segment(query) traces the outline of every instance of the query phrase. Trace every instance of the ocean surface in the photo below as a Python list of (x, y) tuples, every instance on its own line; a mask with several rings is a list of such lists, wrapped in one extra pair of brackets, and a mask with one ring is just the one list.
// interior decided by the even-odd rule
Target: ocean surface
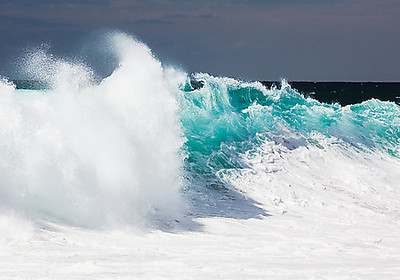
[[(400, 82), (317, 82), (295, 81), (290, 83), (291, 86), (306, 97), (311, 97), (325, 103), (338, 103), (342, 105), (349, 105), (363, 102), (372, 99), (378, 99), (382, 101), (390, 101), (400, 104)], [(268, 82), (264, 81), (263, 84), (268, 87), (280, 84), (276, 82)]]
[[(58, 239), (60, 226), (92, 230), (135, 228), (158, 230), (165, 232), (201, 232), (205, 224), (216, 237), (229, 233), (247, 237), (241, 244), (249, 248), (236, 248), (237, 240), (232, 243), (236, 251), (230, 253), (232, 258), (238, 253), (248, 254), (253, 245), (249, 240), (260, 240), (265, 251), (258, 251), (260, 260), (265, 260), (269, 249), (281, 256), (290, 255), (291, 249), (303, 256), (305, 248), (324, 248), (327, 259), (339, 250), (361, 250), (361, 256), (371, 254), (369, 242), (389, 241), (382, 249), (387, 259), (398, 260), (391, 241), (399, 222), (400, 142), (400, 83), (286, 82), (249, 82), (202, 73), (189, 74), (173, 67), (161, 65), (146, 45), (122, 33), (109, 36), (119, 65), (111, 75), (98, 82), (90, 66), (64, 58), (59, 58), (40, 50), (28, 55), (23, 69), (30, 75), (30, 80), (14, 81), (4, 78), (0, 83), (0, 193), (1, 225), (5, 230), (3, 244), (9, 244), (23, 232), (34, 232), (28, 237), (22, 235), (21, 240), (34, 240), (46, 233), (46, 240)], [(213, 218), (256, 224), (220, 224), (213, 226)], [(334, 259), (351, 273), (343, 256), (335, 254)], [(324, 266), (318, 266), (322, 274), (313, 274), (311, 267), (303, 276), (327, 275)], [(394, 260), (386, 275), (396, 275)], [(363, 265), (363, 257), (352, 259), (354, 264)], [(13, 253), (8, 253), (11, 260), (22, 261)], [(311, 239), (306, 241), (298, 239), (305, 234)], [(174, 253), (175, 247), (167, 250), (166, 256)], [(212, 247), (217, 257), (221, 255), (216, 247)], [(221, 241), (209, 241), (216, 246)], [(233, 261), (240, 266), (240, 258)], [(268, 217), (282, 217), (277, 220)], [(281, 240), (276, 236), (286, 236)]]
[[(349, 105), (363, 102), (372, 99), (378, 99), (382, 101), (390, 101), (399, 104), (400, 102), (400, 82), (339, 82), (307, 81), (289, 81), (290, 86), (305, 97), (311, 97), (323, 103), (338, 103), (342, 105)], [(38, 90), (45, 90), (51, 87), (45, 82), (30, 80), (12, 80), (17, 89)], [(281, 85), (281, 81), (260, 81), (267, 89), (272, 87), (279, 88)], [(192, 89), (198, 89), (204, 84), (200, 81), (196, 81), (192, 79), (191, 82)]]

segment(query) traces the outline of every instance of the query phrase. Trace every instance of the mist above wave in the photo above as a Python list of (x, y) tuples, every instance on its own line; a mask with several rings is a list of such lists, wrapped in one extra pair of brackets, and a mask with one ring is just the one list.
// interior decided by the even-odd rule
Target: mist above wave
[(4, 81), (0, 83), (0, 124), (2, 128), (0, 136), (0, 202), (3, 208), (12, 209), (30, 216), (59, 221), (89, 227), (99, 227), (122, 224), (149, 224), (161, 217), (172, 217), (181, 213), (182, 203), (180, 196), (182, 155), (181, 149), (183, 141), (177, 114), (177, 104), (165, 78), (162, 66), (146, 45), (124, 34), (114, 33), (108, 39), (120, 63), (116, 70), (99, 84), (94, 84), (92, 71), (85, 65), (54, 57), (45, 50), (38, 50), (28, 55), (25, 60), (25, 70), (34, 78), (45, 81), (52, 86), (50, 91), (16, 91), (13, 85)]

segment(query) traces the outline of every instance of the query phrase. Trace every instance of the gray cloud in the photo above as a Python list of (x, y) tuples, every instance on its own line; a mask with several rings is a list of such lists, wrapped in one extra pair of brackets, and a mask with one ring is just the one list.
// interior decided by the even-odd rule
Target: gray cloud
[(178, 19), (184, 18), (188, 18), (188, 16), (184, 14), (178, 13), (176, 14), (168, 14), (163, 17), (167, 18)]
[(398, 80), (400, 55), (397, 50), (400, 40), (400, 18), (400, 2), (393, 0), (334, 0), (330, 1), (302, 0), (279, 1), (275, 0), (222, 0), (218, 1), (166, 0), (121, 0), (65, 1), (61, 0), (11, 1), (3, 0), (0, 5), (0, 65), (7, 65), (8, 57), (17, 55), (20, 48), (40, 42), (51, 42), (54, 46), (55, 51), (61, 49), (66, 53), (69, 47), (72, 53), (78, 40), (73, 40), (73, 36), (84, 37), (96, 30), (107, 28), (119, 29), (136, 35), (148, 44), (161, 59), (180, 64), (189, 71), (205, 71), (217, 74), (241, 77), (247, 79), (276, 79), (282, 77), (298, 80)]
[(173, 24), (174, 24), (174, 22), (166, 20), (158, 19), (141, 19), (139, 20), (133, 21), (133, 23), (138, 24), (158, 24), (163, 25), (168, 24), (166, 25)]

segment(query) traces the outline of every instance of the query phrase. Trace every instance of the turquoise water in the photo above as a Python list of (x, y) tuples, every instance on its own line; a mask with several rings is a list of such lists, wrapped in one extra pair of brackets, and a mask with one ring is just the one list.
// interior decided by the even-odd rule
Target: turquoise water
[(207, 74), (196, 74), (195, 79), (204, 81), (204, 87), (195, 90), (191, 88), (189, 81), (181, 86), (181, 94), (179, 100), (179, 106), (181, 121), (186, 139), (185, 148), (188, 154), (186, 168), (193, 173), (199, 173), (212, 180), (214, 174), (221, 169), (244, 167), (240, 155), (259, 146), (263, 141), (273, 141), (278, 144), (286, 145), (289, 149), (294, 149), (300, 145), (312, 145), (324, 150), (323, 144), (319, 143), (317, 135), (336, 139), (338, 144), (345, 143), (359, 150), (372, 153), (377, 150), (385, 152), (391, 156), (399, 157), (400, 127), (400, 107), (392, 102), (384, 102), (374, 99), (369, 100), (359, 104), (344, 106), (337, 104), (325, 104), (311, 98), (306, 98), (284, 81), (279, 88), (265, 88), (259, 83), (246, 83), (227, 78), (213, 77)]

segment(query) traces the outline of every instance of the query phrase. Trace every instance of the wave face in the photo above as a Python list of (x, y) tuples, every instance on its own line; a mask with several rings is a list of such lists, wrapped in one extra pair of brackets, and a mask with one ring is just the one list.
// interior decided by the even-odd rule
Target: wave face
[(189, 155), (188, 162), (195, 163), (193, 168), (203, 174), (215, 174), (218, 170), (226, 168), (242, 168), (241, 156), (252, 150), (257, 149), (265, 142), (271, 142), (292, 150), (302, 146), (309, 147), (325, 148), (324, 144), (319, 142), (321, 138), (330, 139), (338, 145), (346, 149), (350, 148), (369, 153), (382, 152), (394, 157), (399, 158), (400, 128), (400, 107), (393, 102), (383, 102), (373, 99), (362, 103), (343, 107), (338, 104), (325, 104), (311, 98), (306, 98), (284, 81), (280, 89), (274, 87), (270, 89), (264, 87), (259, 83), (247, 83), (228, 78), (213, 77), (207, 74), (196, 74), (194, 79), (204, 81), (204, 87), (196, 90), (191, 90), (189, 81), (181, 87), (183, 92), (180, 101), (180, 112), (185, 134), (188, 140), (186, 144)]
[[(36, 218), (54, 220), (87, 227), (99, 227), (116, 224), (152, 224), (154, 220), (168, 220), (185, 212), (185, 204), (213, 203), (203, 197), (214, 197), (214, 201), (229, 200), (232, 204), (242, 194), (264, 204), (271, 213), (276, 209), (285, 212), (309, 205), (329, 205), (321, 190), (333, 189), (362, 198), (359, 203), (397, 212), (391, 192), (400, 179), (399, 161), (400, 153), (400, 107), (394, 103), (373, 100), (343, 107), (337, 104), (325, 104), (303, 96), (283, 80), (281, 88), (266, 88), (259, 83), (250, 83), (199, 73), (191, 77), (173, 68), (163, 68), (147, 46), (125, 35), (115, 34), (110, 37), (112, 49), (118, 59), (118, 67), (111, 75), (97, 84), (89, 67), (57, 58), (42, 50), (28, 54), (24, 68), (32, 77), (50, 84), (50, 90), (18, 90), (10, 83), (4, 80), (0, 85), (0, 202), (3, 208)], [(203, 87), (192, 88), (191, 78), (203, 82)], [(191, 207), (190, 214), (196, 216), (203, 208)], [(379, 193), (382, 201), (378, 202), (373, 193)], [(220, 208), (219, 213), (228, 211)]]
[[(400, 178), (399, 154), (400, 150), (400, 107), (393, 102), (383, 102), (373, 99), (362, 103), (342, 107), (338, 104), (325, 104), (311, 98), (306, 98), (284, 81), (280, 88), (265, 88), (259, 83), (247, 83), (228, 78), (214, 77), (207, 74), (195, 74), (194, 79), (203, 81), (204, 85), (201, 89), (192, 89), (189, 81), (180, 85), (182, 93), (179, 100), (181, 121), (187, 141), (185, 145), (188, 155), (185, 166), (192, 186), (198, 192), (212, 196), (219, 192), (218, 197), (206, 202), (211, 206), (221, 200), (235, 199), (235, 193), (244, 195), (263, 205), (271, 213), (296, 213), (308, 206), (334, 205), (346, 209), (355, 203), (363, 207), (396, 213), (400, 210), (397, 205), (398, 193), (397, 183)], [(323, 194), (329, 191), (337, 192), (345, 196), (336, 201)], [(322, 214), (328, 212), (325, 208), (315, 212)], [(209, 191), (202, 191), (204, 187)]]

